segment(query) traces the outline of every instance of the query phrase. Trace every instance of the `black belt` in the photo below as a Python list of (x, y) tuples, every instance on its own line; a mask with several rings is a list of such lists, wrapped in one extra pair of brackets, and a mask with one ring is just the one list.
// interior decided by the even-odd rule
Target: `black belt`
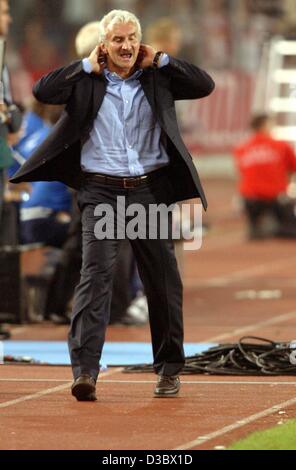
[(127, 189), (149, 184), (157, 179), (161, 176), (167, 173), (167, 168), (162, 168), (153, 172), (141, 176), (129, 177), (114, 177), (107, 175), (96, 173), (84, 173), (84, 178), (87, 180), (92, 180), (104, 185), (113, 186), (120, 188)]

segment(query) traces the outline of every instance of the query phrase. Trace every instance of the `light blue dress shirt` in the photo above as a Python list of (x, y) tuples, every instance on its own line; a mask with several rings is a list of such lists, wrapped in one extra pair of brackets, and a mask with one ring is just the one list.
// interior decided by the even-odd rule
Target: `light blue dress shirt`
[[(163, 144), (161, 128), (154, 116), (138, 79), (143, 71), (139, 70), (125, 80), (105, 68), (104, 73), (107, 80), (107, 88), (105, 97), (96, 118), (88, 140), (84, 143), (81, 153), (81, 165), (82, 171), (117, 176), (136, 176), (146, 174), (169, 164), (169, 158)], [(83, 59), (83, 68), (86, 73), (91, 73), (91, 66), (88, 59)], [(159, 66), (168, 65), (169, 59), (165, 53), (161, 59)]]

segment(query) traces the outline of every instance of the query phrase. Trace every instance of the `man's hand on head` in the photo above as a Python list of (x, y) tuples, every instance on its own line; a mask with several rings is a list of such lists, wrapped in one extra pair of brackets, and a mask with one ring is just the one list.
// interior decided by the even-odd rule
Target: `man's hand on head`
[(155, 49), (148, 45), (142, 44), (141, 43), (137, 61), (137, 66), (142, 69), (144, 69), (153, 65), (153, 60), (155, 56), (156, 52)]
[(106, 66), (106, 61), (105, 56), (99, 44), (91, 53), (88, 59), (92, 67), (92, 72), (96, 74), (101, 74), (103, 70)]

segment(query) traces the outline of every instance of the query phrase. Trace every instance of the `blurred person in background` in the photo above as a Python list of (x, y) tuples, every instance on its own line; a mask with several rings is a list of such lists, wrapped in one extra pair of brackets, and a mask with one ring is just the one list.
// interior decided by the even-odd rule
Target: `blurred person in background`
[[(17, 108), (13, 102), (11, 91), (9, 74), (7, 68), (3, 62), (4, 61), (5, 41), (8, 34), (10, 25), (12, 21), (10, 14), (10, 8), (8, 0), (0, 0), (0, 38), (2, 45), (1, 69), (0, 73), (1, 77), (0, 88), (0, 239), (4, 224), (3, 213), (4, 195), (6, 183), (6, 169), (13, 163), (11, 150), (10, 147), (18, 138), (18, 132), (20, 128), (22, 119), (22, 112)], [(8, 331), (6, 331), (0, 324), (0, 338), (5, 339), (10, 336)]]
[[(66, 185), (58, 181), (54, 182), (37, 181), (32, 183), (29, 191), (27, 200), (21, 202), (20, 207), (20, 240), (21, 244), (28, 244), (41, 243), (53, 247), (60, 248), (66, 239), (69, 227), (70, 220), (71, 198), (69, 190)], [(22, 158), (24, 162), (29, 158), (37, 147), (47, 138), (51, 131), (52, 127), (58, 120), (63, 109), (59, 106), (53, 106), (40, 103), (33, 99), (29, 109), (24, 118), (24, 134), (19, 142), (15, 147), (15, 152)], [(13, 170), (17, 169), (15, 164)]]
[(248, 140), (234, 149), (234, 155), (239, 177), (239, 191), (243, 199), (245, 212), (248, 221), (249, 239), (265, 238), (274, 236), (291, 237), (296, 237), (296, 220), (294, 212), (294, 202), (288, 197), (287, 192), (291, 174), (296, 171), (296, 158), (294, 150), (288, 143), (272, 138), (273, 119), (268, 114), (257, 114), (251, 121), (252, 134)]
[[(102, 33), (101, 42), (88, 57), (52, 72), (35, 84), (34, 93), (39, 101), (55, 104), (66, 104), (66, 110), (51, 136), (11, 180), (16, 183), (34, 179), (59, 180), (79, 189), (78, 196), (83, 228), (83, 259), (80, 283), (76, 289), (69, 338), (69, 346), (74, 380), (71, 393), (79, 401), (96, 401), (96, 384), (109, 316), (114, 265), (121, 239), (96, 232), (95, 225), (102, 220), (94, 216), (94, 209), (106, 204), (118, 215), (117, 224), (123, 222), (126, 234), (128, 219), (117, 214), (118, 197), (128, 198), (129, 208), (133, 202), (141, 205), (146, 213), (160, 204), (166, 208), (177, 201), (199, 197), (206, 209), (207, 203), (196, 169), (179, 133), (174, 106), (175, 100), (204, 98), (214, 90), (214, 83), (207, 73), (196, 66), (170, 56), (141, 43), (141, 27), (138, 19), (130, 11), (114, 10), (105, 16), (101, 22)], [(136, 257), (148, 300), (155, 372), (159, 377), (154, 392), (155, 397), (176, 396), (180, 389), (179, 373), (185, 362), (183, 343), (183, 300), (182, 285), (175, 257), (172, 237), (171, 212), (167, 218), (169, 234), (165, 237), (149, 237), (150, 227), (146, 227), (146, 237), (129, 237)]]
[[(5, 64), (1, 64), (3, 68), (1, 71), (0, 94), (0, 231), (4, 198), (4, 193), (6, 181), (6, 170), (13, 162), (10, 146), (19, 138), (18, 132), (21, 126), (22, 118), (22, 113), (13, 102), (10, 83), (9, 73)], [(0, 0), (0, 38), (2, 45), (2, 51), (3, 55), (1, 59), (4, 59), (5, 41), (8, 34), (10, 25), (12, 21), (10, 14), (9, 4), (8, 0)]]
[(30, 18), (24, 26), (24, 37), (20, 49), (20, 54), (23, 65), (29, 74), (33, 83), (38, 79), (49, 71), (52, 67), (56, 67), (61, 64), (60, 52), (62, 52), (53, 41), (53, 39), (48, 37), (44, 29), (44, 26), (39, 19), (32, 19)]
[[(19, 133), (17, 142), (13, 145), (13, 152), (14, 162), (12, 166), (8, 169), (8, 176), (10, 177), (17, 171), (18, 171), (22, 164), (25, 163), (26, 159), (20, 152), (26, 141), (31, 139), (31, 138), (36, 132), (43, 131), (48, 128), (49, 122), (48, 120), (49, 116), (49, 111), (50, 107), (44, 105), (36, 100), (32, 96), (27, 100), (23, 110), (24, 114), (21, 128)], [(34, 146), (34, 138), (32, 141), (31, 148)], [(14, 190), (19, 187), (14, 186)], [(28, 188), (28, 185), (25, 186)]]
[(89, 55), (94, 48), (99, 44), (100, 40), (100, 21), (94, 21), (88, 23), (81, 27), (77, 34), (75, 38), (75, 47), (77, 56), (81, 59)]
[(180, 51), (182, 44), (182, 33), (181, 28), (177, 22), (173, 19), (169, 17), (163, 17), (159, 18), (147, 27), (145, 33), (145, 41), (149, 44), (156, 50), (160, 50), (164, 51), (168, 54), (173, 56), (177, 56)]

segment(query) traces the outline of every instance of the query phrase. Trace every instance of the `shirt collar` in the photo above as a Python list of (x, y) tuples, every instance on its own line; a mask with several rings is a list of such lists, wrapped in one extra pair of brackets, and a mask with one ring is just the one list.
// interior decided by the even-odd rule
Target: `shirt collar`
[(143, 72), (143, 71), (144, 70), (140, 69), (135, 72), (129, 77), (127, 79), (123, 79), (115, 72), (111, 72), (107, 69), (105, 68), (103, 72), (107, 80), (111, 83), (117, 84), (121, 82), (126, 81), (136, 80)]

